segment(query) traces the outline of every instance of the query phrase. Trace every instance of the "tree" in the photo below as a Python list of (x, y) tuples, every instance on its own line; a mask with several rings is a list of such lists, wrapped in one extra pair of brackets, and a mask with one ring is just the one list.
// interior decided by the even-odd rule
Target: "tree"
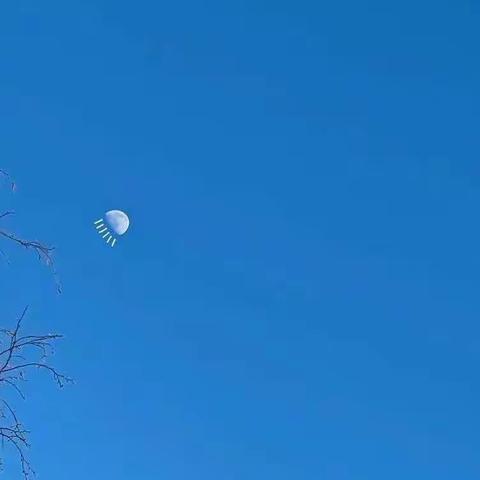
[[(28, 433), (17, 413), (16, 405), (6, 398), (7, 389), (13, 390), (22, 399), (26, 398), (21, 385), (26, 381), (28, 371), (35, 370), (43, 370), (50, 374), (60, 388), (72, 380), (62, 374), (49, 364), (48, 360), (53, 351), (53, 344), (63, 336), (56, 334), (49, 334), (33, 335), (23, 333), (23, 325), (28, 309), (27, 305), (22, 311), (12, 328), (0, 328), (0, 438), (2, 445), (11, 447), (17, 454), (24, 479), (29, 480), (35, 473), (27, 457), (27, 451), (29, 446)], [(34, 252), (41, 261), (51, 268), (55, 278), (58, 292), (60, 292), (60, 287), (54, 267), (53, 256), (53, 248), (36, 240), (29, 240), (21, 238), (14, 233), (5, 230), (0, 226), (0, 235), (3, 239), (24, 249)], [(0, 175), (9, 182), (11, 189), (15, 191), (15, 184), (7, 172), (0, 170)], [(0, 222), (6, 217), (15, 214), (11, 211), (0, 212)], [(5, 252), (0, 250), (1, 254), (7, 259)]]

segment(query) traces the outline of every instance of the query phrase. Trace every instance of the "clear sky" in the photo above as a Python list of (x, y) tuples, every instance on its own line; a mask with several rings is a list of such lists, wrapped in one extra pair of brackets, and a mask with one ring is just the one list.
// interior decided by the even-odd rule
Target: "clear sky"
[[(17, 209), (17, 218), (8, 220), (9, 229), (54, 243), (65, 293), (57, 297), (49, 272), (24, 252), (10, 250), (12, 265), (2, 265), (2, 321), (12, 320), (27, 302), (32, 306), (26, 326), (33, 332), (60, 331), (67, 337), (57, 349), (56, 364), (76, 379), (76, 385), (61, 391), (37, 377), (29, 386), (29, 400), (19, 407), (32, 432), (32, 458), (40, 479), (191, 480), (477, 480), (480, 475), (480, 374), (480, 232), (479, 221), (480, 187), (479, 84), (480, 7), (473, 2), (453, 0), (225, 1), (22, 0), (3, 2), (0, 11), (0, 167), (9, 170), (19, 184), (17, 194), (1, 191), (2, 205)], [(112, 250), (95, 235), (92, 223), (109, 209), (123, 209), (131, 216), (131, 229)]]

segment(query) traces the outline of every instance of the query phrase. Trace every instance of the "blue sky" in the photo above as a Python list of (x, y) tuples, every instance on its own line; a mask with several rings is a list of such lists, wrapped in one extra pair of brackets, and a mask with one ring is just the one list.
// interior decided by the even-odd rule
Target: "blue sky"
[[(66, 334), (54, 362), (76, 379), (76, 385), (59, 392), (48, 381), (31, 381), (28, 401), (19, 407), (32, 433), (32, 459), (40, 478), (62, 479), (277, 480), (414, 480), (479, 479), (479, 270), (480, 139), (478, 134), (480, 69), (478, 58), (480, 10), (471, 2), (290, 1), (160, 2), (22, 0), (3, 4), (0, 10), (0, 164), (17, 179), (18, 193), (0, 192), (2, 204), (17, 211), (7, 228), (54, 243), (65, 293), (57, 297), (49, 273), (24, 252), (10, 250), (12, 264), (1, 269), (3, 320), (13, 319), (26, 303), (32, 305), (27, 325), (32, 332), (59, 331)], [(95, 233), (91, 223), (111, 208), (126, 210), (132, 219), (131, 229), (114, 250), (107, 248)]]

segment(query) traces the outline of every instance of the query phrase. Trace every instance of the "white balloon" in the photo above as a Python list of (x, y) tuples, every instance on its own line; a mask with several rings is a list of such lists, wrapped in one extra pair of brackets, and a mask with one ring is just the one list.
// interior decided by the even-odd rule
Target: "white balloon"
[(105, 221), (110, 227), (117, 235), (121, 235), (125, 234), (129, 227), (130, 222), (128, 217), (123, 211), (117, 210), (110, 210), (105, 215)]

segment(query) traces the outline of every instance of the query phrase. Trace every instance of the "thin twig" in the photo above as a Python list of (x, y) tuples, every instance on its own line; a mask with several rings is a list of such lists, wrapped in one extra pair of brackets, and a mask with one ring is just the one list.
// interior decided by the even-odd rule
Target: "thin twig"
[[(10, 232), (0, 229), (0, 236), (12, 241), (18, 245), (28, 250), (31, 250), (35, 252), (39, 260), (45, 263), (50, 268), (53, 274), (58, 294), (62, 292), (61, 282), (60, 281), (55, 266), (53, 256), (54, 248), (36, 240), (29, 240), (21, 238)], [(5, 253), (0, 250), (1, 253), (6, 257)], [(6, 214), (3, 214), (0, 218), (1, 219)]]
[(10, 184), (11, 190), (14, 191), (16, 190), (16, 184), (8, 172), (5, 171), (0, 169), (0, 174), (8, 180)]
[[(34, 369), (42, 369), (52, 374), (53, 378), (60, 387), (72, 382), (70, 378), (57, 371), (54, 367), (47, 363), (48, 357), (53, 351), (52, 343), (63, 337), (57, 334), (29, 335), (21, 335), (22, 325), (28, 311), (27, 305), (18, 318), (13, 329), (6, 329), (0, 330), (0, 342), (4, 347), (0, 354), (0, 384), (12, 389), (24, 399), (25, 395), (21, 385), (26, 379), (25, 372)], [(28, 438), (28, 432), (20, 421), (13, 407), (4, 399), (0, 397), (0, 439), (3, 445), (9, 445), (17, 452), (24, 480), (30, 480), (34, 475), (34, 471), (26, 456), (26, 451), (29, 447)]]

